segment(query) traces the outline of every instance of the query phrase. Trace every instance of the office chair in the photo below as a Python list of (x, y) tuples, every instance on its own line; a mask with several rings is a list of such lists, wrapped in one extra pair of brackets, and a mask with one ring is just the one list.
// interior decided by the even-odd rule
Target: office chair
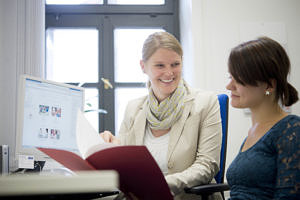
[(203, 200), (207, 200), (209, 196), (216, 192), (221, 192), (223, 199), (224, 200), (225, 200), (224, 193), (224, 191), (226, 191), (230, 189), (228, 184), (224, 183), (225, 166), (226, 160), (227, 141), (228, 125), (228, 96), (225, 94), (219, 94), (218, 97), (219, 102), (220, 106), (221, 121), (222, 127), (222, 144), (220, 156), (220, 169), (218, 173), (215, 177), (216, 183), (212, 183), (205, 185), (200, 185), (189, 188), (185, 188), (185, 192), (188, 193), (199, 195), (201, 195), (202, 199)]

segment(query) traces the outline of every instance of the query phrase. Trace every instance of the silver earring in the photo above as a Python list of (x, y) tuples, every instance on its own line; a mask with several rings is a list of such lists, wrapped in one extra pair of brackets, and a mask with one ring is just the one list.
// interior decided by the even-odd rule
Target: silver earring
[(269, 90), (268, 92), (267, 90), (265, 93), (266, 96), (269, 96), (270, 94)]

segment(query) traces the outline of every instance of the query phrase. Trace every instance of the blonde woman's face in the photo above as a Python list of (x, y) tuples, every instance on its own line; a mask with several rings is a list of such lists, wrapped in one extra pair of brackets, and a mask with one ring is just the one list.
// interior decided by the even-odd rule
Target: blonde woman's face
[(173, 51), (165, 48), (160, 48), (145, 62), (141, 61), (141, 66), (144, 73), (148, 75), (154, 94), (159, 101), (163, 100), (172, 94), (176, 89), (181, 79), (182, 67), (182, 59), (180, 55)]

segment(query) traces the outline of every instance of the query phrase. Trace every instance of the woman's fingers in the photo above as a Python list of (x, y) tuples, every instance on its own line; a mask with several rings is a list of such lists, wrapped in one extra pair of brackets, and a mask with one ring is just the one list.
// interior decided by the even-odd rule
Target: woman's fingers
[(113, 139), (113, 136), (111, 132), (109, 131), (105, 131), (101, 133), (100, 134), (100, 135), (103, 139), (105, 142), (111, 143)]
[(109, 131), (105, 131), (101, 133), (100, 132), (100, 136), (104, 139), (103, 140), (108, 143), (118, 144), (118, 145), (120, 144), (120, 140), (116, 137)]
[(112, 139), (112, 143), (115, 144), (120, 145), (121, 143), (119, 139), (117, 137), (113, 136)]

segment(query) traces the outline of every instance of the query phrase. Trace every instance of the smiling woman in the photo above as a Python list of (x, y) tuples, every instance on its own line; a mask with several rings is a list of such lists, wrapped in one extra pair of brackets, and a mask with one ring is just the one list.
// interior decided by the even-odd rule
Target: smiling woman
[(261, 104), (258, 103), (262, 102), (262, 98), (264, 98), (264, 96), (258, 94), (263, 94), (266, 88), (268, 87), (266, 83), (258, 83), (257, 86), (245, 85), (247, 86), (242, 85), (242, 84), (237, 82), (232, 76), (231, 79), (230, 83), (226, 86), (227, 89), (232, 91), (231, 94), (231, 105), (236, 108), (250, 108), (254, 109)]
[[(198, 199), (198, 196), (184, 193), (184, 187), (209, 183), (219, 170), (219, 159), (221, 144), (221, 123), (219, 107), (217, 97), (214, 93), (196, 90), (190, 87), (182, 78), (182, 51), (181, 46), (177, 39), (171, 34), (167, 32), (157, 32), (150, 35), (144, 42), (140, 64), (143, 71), (148, 77), (148, 95), (136, 99), (129, 102), (126, 109), (125, 114), (118, 137), (113, 136), (108, 130), (100, 134), (105, 141), (125, 145), (145, 145), (157, 162), (170, 188), (175, 200)], [(216, 194), (216, 199), (221, 198)]]
[(158, 48), (153, 55), (147, 60), (141, 60), (140, 64), (144, 73), (148, 75), (155, 96), (159, 101), (163, 101), (165, 99), (173, 93), (177, 87), (181, 79), (182, 65), (182, 55), (178, 55), (176, 52), (163, 47)]
[(231, 189), (230, 195), (232, 199), (247, 199), (251, 200), (262, 199), (299, 199), (299, 191), (300, 173), (299, 169), (300, 159), (299, 155), (300, 137), (300, 117), (295, 115), (289, 115), (281, 108), (280, 104), (290, 106), (298, 101), (298, 92), (287, 80), (290, 69), (290, 62), (288, 56), (283, 48), (278, 42), (266, 37), (262, 37), (254, 40), (243, 43), (232, 49), (229, 58), (228, 66), (232, 79), (226, 88), (231, 91), (231, 105), (236, 108), (249, 108), (251, 112), (252, 125), (248, 131), (248, 136), (244, 141), (237, 156), (231, 164), (227, 172), (227, 179)]

